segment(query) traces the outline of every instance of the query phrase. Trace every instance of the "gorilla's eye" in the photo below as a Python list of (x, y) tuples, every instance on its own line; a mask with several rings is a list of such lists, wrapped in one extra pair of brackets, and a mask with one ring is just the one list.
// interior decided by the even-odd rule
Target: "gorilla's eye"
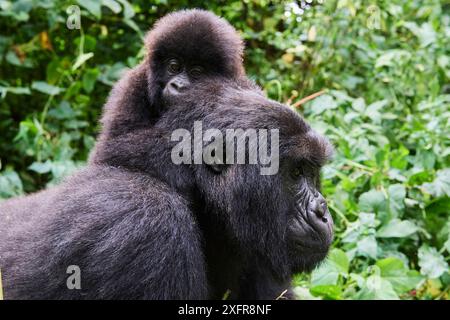
[(299, 167), (295, 167), (297, 168), (294, 168), (292, 172), (292, 176), (295, 178), (299, 178), (302, 174), (302, 169)]
[(182, 68), (181, 64), (180, 63), (177, 59), (173, 59), (169, 60), (167, 68), (170, 74), (176, 74), (180, 72)]
[(190, 70), (189, 74), (194, 78), (198, 78), (202, 75), (204, 70), (203, 69), (203, 68), (199, 66), (195, 66)]

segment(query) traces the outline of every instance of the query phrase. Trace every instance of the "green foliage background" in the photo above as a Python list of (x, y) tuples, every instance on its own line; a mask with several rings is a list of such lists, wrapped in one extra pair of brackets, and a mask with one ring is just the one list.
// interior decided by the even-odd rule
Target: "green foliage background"
[[(449, 4), (438, 0), (403, 0), (381, 1), (346, 0), (311, 1), (312, 7), (302, 7), (302, 1), (239, 0), (235, 1), (129, 1), (124, 0), (78, 1), (23, 0), (11, 1), (0, 0), (0, 199), (35, 191), (55, 183), (84, 163), (98, 131), (96, 123), (108, 93), (124, 68), (136, 65), (143, 56), (142, 37), (156, 19), (173, 10), (192, 7), (206, 8), (224, 17), (241, 32), (246, 42), (245, 64), (249, 76), (262, 86), (271, 98), (291, 104), (324, 88), (326, 93), (296, 109), (316, 128), (328, 136), (337, 148), (337, 156), (323, 172), (323, 189), (335, 220), (336, 236), (328, 260), (310, 275), (297, 275), (294, 280), (295, 291), (300, 299), (443, 299), (449, 298), (450, 206), (450, 109)], [(74, 3), (81, 8), (81, 30), (66, 28), (67, 8)]]

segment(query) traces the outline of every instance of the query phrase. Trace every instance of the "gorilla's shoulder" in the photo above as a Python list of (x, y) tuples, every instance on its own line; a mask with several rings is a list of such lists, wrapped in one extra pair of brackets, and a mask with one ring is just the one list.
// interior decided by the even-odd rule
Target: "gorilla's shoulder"
[[(61, 186), (60, 197), (56, 202), (65, 202), (85, 204), (84, 199), (89, 202), (109, 208), (120, 207), (125, 208), (129, 206), (138, 205), (142, 208), (144, 206), (150, 208), (155, 207), (171, 198), (171, 202), (177, 201), (181, 203), (184, 201), (182, 196), (174, 189), (156, 177), (139, 171), (134, 172), (123, 168), (104, 165), (90, 165), (65, 181), (65, 183)], [(71, 191), (71, 194), (65, 193)]]

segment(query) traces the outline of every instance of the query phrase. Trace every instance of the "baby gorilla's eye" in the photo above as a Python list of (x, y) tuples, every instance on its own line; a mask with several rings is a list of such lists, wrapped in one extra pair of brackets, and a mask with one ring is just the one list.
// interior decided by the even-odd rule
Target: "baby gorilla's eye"
[(168, 65), (167, 68), (169, 72), (169, 73), (173, 74), (177, 74), (181, 71), (182, 67), (180, 63), (177, 59), (171, 59), (168, 61)]
[(203, 69), (203, 68), (199, 66), (195, 66), (190, 70), (189, 74), (194, 78), (198, 78), (202, 75), (204, 70)]

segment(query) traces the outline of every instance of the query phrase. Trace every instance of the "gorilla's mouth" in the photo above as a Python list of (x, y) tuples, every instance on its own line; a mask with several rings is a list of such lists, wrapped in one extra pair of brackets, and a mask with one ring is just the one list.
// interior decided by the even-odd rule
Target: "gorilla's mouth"
[(311, 253), (326, 254), (332, 242), (333, 236), (332, 223), (333, 223), (331, 219), (314, 219), (315, 217), (302, 208), (300, 204), (295, 206), (295, 215), (289, 228), (289, 237), (293, 247), (298, 251)]
[(294, 246), (290, 251), (290, 265), (292, 273), (305, 272), (310, 272), (320, 264), (326, 257), (328, 253), (329, 246), (324, 246), (316, 245), (312, 246), (303, 242), (299, 241), (295, 241), (292, 245)]

